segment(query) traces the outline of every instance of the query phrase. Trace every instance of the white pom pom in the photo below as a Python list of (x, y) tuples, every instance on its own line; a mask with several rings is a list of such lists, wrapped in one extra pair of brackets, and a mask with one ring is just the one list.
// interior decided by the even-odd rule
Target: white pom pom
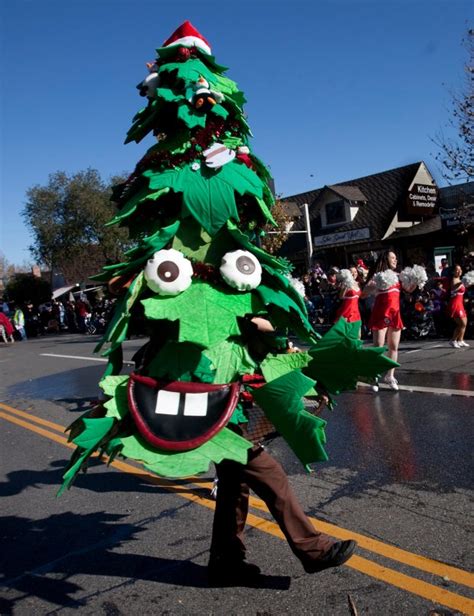
[(418, 265), (414, 265), (413, 267), (408, 267), (404, 268), (400, 274), (400, 279), (403, 289), (409, 292), (413, 291), (417, 288), (422, 289), (426, 283), (427, 277), (426, 271), (423, 267)]
[(414, 265), (412, 269), (413, 269), (414, 273), (414, 277), (417, 282), (418, 289), (422, 289), (425, 285), (428, 279), (425, 268), (419, 265)]
[(237, 152), (240, 154), (249, 154), (250, 152), (250, 151), (249, 147), (245, 146), (240, 146), (237, 148)]
[(474, 271), (468, 271), (462, 278), (462, 283), (466, 286), (464, 287), (469, 287), (474, 285)]
[(288, 274), (287, 273), (286, 277), (289, 281), (292, 287), (303, 297), (305, 297), (305, 289), (304, 285), (300, 280), (295, 278)]
[(393, 286), (397, 284), (399, 280), (397, 273), (392, 270), (388, 269), (384, 271), (375, 274), (374, 279), (377, 290), (386, 290)]
[(358, 283), (354, 278), (351, 271), (348, 269), (341, 269), (336, 276), (337, 281), (346, 289), (358, 289)]

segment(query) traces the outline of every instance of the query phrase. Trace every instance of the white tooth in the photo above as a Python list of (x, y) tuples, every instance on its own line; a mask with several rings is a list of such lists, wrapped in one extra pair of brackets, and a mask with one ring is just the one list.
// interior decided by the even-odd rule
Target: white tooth
[(198, 416), (203, 417), (207, 415), (208, 397), (208, 393), (191, 394), (187, 393), (185, 397), (184, 415), (191, 416)]
[(155, 414), (172, 415), (177, 415), (179, 406), (180, 398), (180, 394), (177, 392), (171, 392), (163, 390), (159, 390), (156, 402), (155, 410)]

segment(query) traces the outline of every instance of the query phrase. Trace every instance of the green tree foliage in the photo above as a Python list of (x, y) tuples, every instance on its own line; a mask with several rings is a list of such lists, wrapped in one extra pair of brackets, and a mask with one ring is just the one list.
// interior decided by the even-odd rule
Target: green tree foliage
[(31, 302), (36, 305), (46, 302), (51, 300), (52, 291), (51, 286), (47, 281), (32, 274), (18, 273), (11, 277), (6, 287), (6, 292), (9, 300), (21, 304)]
[[(90, 168), (71, 175), (61, 171), (50, 174), (47, 185), (35, 185), (27, 191), (27, 202), (22, 214), (32, 232), (34, 240), (30, 250), (37, 261), (64, 274), (68, 280), (83, 280), (93, 274), (104, 262), (120, 260), (127, 243), (128, 231), (116, 227), (112, 228), (104, 225), (116, 211), (110, 200), (111, 192), (110, 184), (105, 183), (97, 170)], [(114, 178), (111, 182), (115, 183), (120, 178)]]
[(458, 94), (453, 94), (450, 108), (451, 117), (448, 124), (448, 134), (440, 133), (433, 140), (439, 149), (436, 159), (441, 165), (441, 171), (444, 178), (450, 182), (470, 181), (474, 179), (474, 40), (474, 29), (470, 29), (464, 42), (468, 55), (468, 60), (465, 66), (465, 81), (463, 90)]

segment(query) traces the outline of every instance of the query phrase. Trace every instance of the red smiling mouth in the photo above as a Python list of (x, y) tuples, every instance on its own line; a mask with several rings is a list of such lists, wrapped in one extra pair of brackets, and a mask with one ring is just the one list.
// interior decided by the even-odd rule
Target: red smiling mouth
[(142, 437), (153, 446), (163, 450), (183, 451), (196, 448), (209, 440), (227, 424), (236, 406), (239, 396), (239, 383), (221, 384), (194, 383), (181, 381), (165, 382), (131, 373), (128, 385), (128, 398), (130, 411)]

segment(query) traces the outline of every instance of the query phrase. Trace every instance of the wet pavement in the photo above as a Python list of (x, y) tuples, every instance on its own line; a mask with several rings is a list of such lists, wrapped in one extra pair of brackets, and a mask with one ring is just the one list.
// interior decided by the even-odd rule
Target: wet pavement
[(458, 390), (461, 392), (474, 392), (474, 375), (462, 372), (436, 371), (428, 372), (424, 370), (408, 370), (404, 369), (404, 362), (401, 368), (397, 370), (397, 378), (401, 384), (409, 386), (410, 385), (425, 387), (430, 387), (440, 389), (449, 389)]
[[(269, 574), (268, 589), (206, 589), (205, 569), (212, 516), (208, 510), (145, 482), (139, 478), (95, 463), (87, 475), (79, 477), (74, 488), (58, 501), (53, 498), (70, 451), (23, 425), (3, 420), (0, 436), (0, 493), (7, 521), (2, 537), (17, 550), (6, 562), (10, 588), (3, 603), (14, 616), (56, 613), (112, 614), (177, 613), (290, 613), (347, 615), (347, 593), (352, 595), (361, 614), (427, 614), (436, 603), (346, 567), (309, 582), (284, 542), (250, 527), (247, 538), (252, 559)], [(330, 459), (307, 475), (281, 438), (267, 444), (286, 468), (302, 506), (310, 515), (414, 553), (464, 569), (472, 566), (472, 456), (474, 399), (465, 395), (474, 389), (474, 349), (454, 350), (444, 341), (402, 344), (397, 375), (401, 384), (414, 390), (372, 392), (367, 386), (338, 397), (334, 411), (324, 410), (322, 416), (327, 422), (327, 448)], [(93, 359), (94, 337), (66, 336), (33, 340), (8, 347), (0, 345), (0, 402), (40, 420), (64, 426), (78, 416), (98, 394), (97, 383), (106, 365)], [(143, 341), (133, 340), (126, 343), (125, 359), (129, 361)], [(361, 555), (392, 568), (394, 562), (361, 549)], [(466, 589), (444, 580), (443, 588), (466, 596)], [(415, 572), (424, 582), (435, 584), (434, 576)], [(411, 568), (401, 564), (404, 575), (415, 575)], [(29, 548), (42, 538), (39, 550)], [(31, 579), (21, 573), (26, 570), (33, 572)], [(130, 610), (130, 591), (135, 596)], [(277, 599), (278, 611), (271, 610)]]

